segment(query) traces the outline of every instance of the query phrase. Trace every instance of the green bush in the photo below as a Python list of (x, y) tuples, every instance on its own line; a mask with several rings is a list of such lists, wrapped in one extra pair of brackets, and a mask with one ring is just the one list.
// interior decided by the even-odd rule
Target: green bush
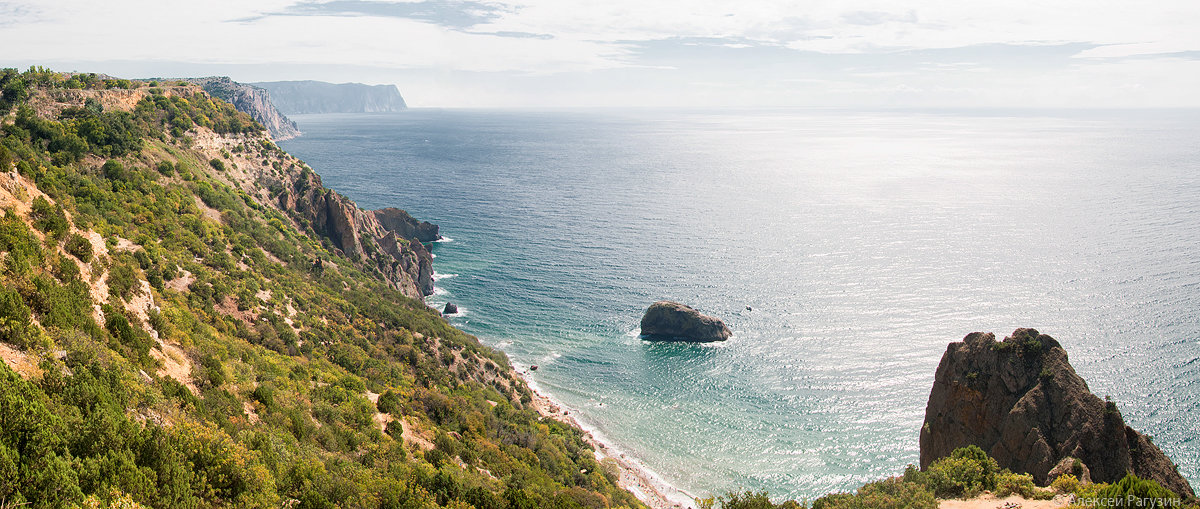
[(957, 448), (951, 454), (951, 458), (959, 458), (971, 460), (979, 464), (983, 472), (983, 488), (987, 490), (991, 490), (995, 488), (995, 479), (1000, 470), (996, 461), (980, 448), (974, 444), (969, 446)]
[(985, 489), (986, 479), (983, 468), (978, 462), (965, 458), (943, 458), (933, 463), (926, 471), (929, 486), (938, 498), (969, 498), (974, 496)]
[(93, 247), (90, 241), (85, 237), (78, 233), (72, 233), (67, 239), (64, 245), (65, 251), (85, 263), (89, 263), (93, 256)]
[(16, 290), (8, 286), (0, 287), (0, 342), (11, 344), (21, 348), (26, 348), (30, 346), (31, 339), (34, 333), (34, 327), (31, 322), (32, 313), (30, 309)]
[(33, 200), (30, 215), (33, 220), (33, 225), (38, 229), (54, 239), (61, 239), (67, 232), (69, 228), (69, 224), (67, 219), (61, 206), (55, 205), (51, 205), (43, 196), (39, 196)]
[(896, 477), (866, 484), (859, 489), (857, 494), (835, 494), (820, 498), (813, 502), (812, 509), (936, 509), (938, 505), (933, 493), (925, 486)]
[[(1120, 500), (1125, 506), (1132, 507), (1157, 508), (1180, 507), (1182, 502), (1179, 496), (1150, 479), (1142, 479), (1130, 472), (1124, 478), (1117, 482), (1097, 490), (1095, 501), (1102, 504), (1105, 500), (1112, 501)], [(1089, 503), (1086, 499), (1076, 501), (1081, 505), (1098, 505)]]
[(995, 476), (995, 492), (997, 496), (1002, 497), (1014, 494), (1027, 499), (1034, 499), (1042, 496), (1043, 493), (1048, 493), (1037, 488), (1033, 481), (1032, 475), (1028, 474), (1017, 474), (1006, 470)]
[(1061, 475), (1052, 482), (1050, 487), (1052, 491), (1062, 494), (1075, 492), (1079, 489), (1080, 485), (1078, 478), (1074, 475), (1069, 473)]
[(729, 492), (715, 499), (710, 498), (698, 501), (698, 506), (702, 509), (710, 509), (716, 507), (722, 509), (798, 509), (803, 506), (794, 501), (788, 501), (778, 504), (772, 503), (765, 491), (756, 492), (750, 491)]

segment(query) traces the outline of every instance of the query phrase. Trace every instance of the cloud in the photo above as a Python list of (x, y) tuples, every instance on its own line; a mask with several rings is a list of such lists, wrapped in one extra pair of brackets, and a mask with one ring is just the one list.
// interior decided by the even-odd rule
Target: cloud
[[(0, 44), (7, 58), (36, 63), (106, 61), (143, 62), (149, 74), (168, 62), (278, 69), (281, 77), (322, 78), (301, 70), (354, 69), (330, 77), (334, 81), (354, 80), (356, 76), (426, 76), (430, 87), (454, 87), (475, 92), (491, 83), (464, 83), (485, 76), (526, 92), (535, 101), (553, 86), (556, 93), (614, 87), (611, 97), (687, 98), (689, 83), (727, 83), (729, 87), (771, 90), (750, 98), (807, 97), (846, 97), (838, 90), (815, 90), (815, 83), (851, 83), (845, 89), (889, 91), (890, 97), (910, 97), (937, 88), (929, 80), (946, 80), (945, 90), (978, 90), (1037, 82), (1077, 88), (1081, 69), (1093, 69), (1091, 87), (1115, 90), (1127, 84), (1116, 71), (1156, 69), (1154, 76), (1180, 75), (1180, 80), (1139, 89), (1182, 87), (1190, 78), (1200, 47), (1200, 4), (1190, 0), (1165, 0), (1148, 3), (1023, 0), (914, 0), (900, 4), (878, 0), (817, 1), (813, 0), (605, 0), (217, 0), (163, 4), (155, 0), (57, 0), (52, 11), (40, 0), (0, 0)], [(977, 97), (1001, 97), (1002, 93), (971, 92)], [(589, 82), (607, 78), (614, 80), (601, 88)]]
[(234, 20), (240, 22), (255, 22), (266, 18), (278, 16), (347, 16), (401, 18), (421, 21), (448, 28), (462, 30), (497, 19), (504, 10), (497, 4), (489, 4), (468, 0), (425, 0), (408, 2), (403, 1), (341, 0), (329, 1), (304, 1), (288, 6), (284, 9)]
[(40, 9), (32, 5), (24, 5), (12, 2), (0, 2), (0, 27), (20, 24), (32, 22), (38, 19), (42, 16)]

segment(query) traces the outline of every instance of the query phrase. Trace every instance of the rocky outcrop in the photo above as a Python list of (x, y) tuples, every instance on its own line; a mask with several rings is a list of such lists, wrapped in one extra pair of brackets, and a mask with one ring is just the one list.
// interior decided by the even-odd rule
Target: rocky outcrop
[(959, 447), (975, 444), (995, 458), (1001, 467), (1030, 474), (1043, 485), (1050, 480), (1050, 472), (1067, 457), (1079, 459), (1095, 482), (1115, 482), (1130, 472), (1153, 480), (1180, 495), (1195, 495), (1187, 481), (1177, 472), (1173, 463), (1150, 440), (1126, 425), (1116, 405), (1091, 393), (1085, 381), (1070, 366), (1066, 352), (1056, 340), (1033, 329), (1019, 329), (999, 343), (993, 333), (972, 333), (948, 347), (937, 370), (920, 437), (920, 457), (922, 469)]
[(691, 307), (672, 301), (659, 301), (652, 304), (645, 313), (641, 321), (641, 334), (648, 339), (699, 342), (723, 341), (731, 337), (731, 331), (720, 319), (700, 313)]
[(297, 124), (288, 118), (276, 108), (268, 91), (262, 88), (235, 82), (227, 77), (210, 77), (187, 80), (201, 87), (212, 96), (220, 98), (232, 104), (237, 110), (248, 114), (266, 128), (273, 140), (280, 141), (296, 137), (300, 135)]
[(442, 313), (445, 315), (458, 314), (458, 308), (454, 303), (447, 302), (444, 308)]
[(435, 238), (438, 227), (426, 222), (418, 222), (403, 211), (396, 209), (383, 217), (406, 217), (408, 222), (400, 221), (382, 222), (377, 211), (360, 210), (353, 201), (323, 186), (318, 175), (307, 169), (292, 176), (292, 180), (274, 183), (279, 189), (276, 201), (280, 209), (288, 213), (303, 227), (311, 228), (313, 232), (329, 241), (330, 246), (365, 268), (376, 271), (393, 286), (411, 297), (420, 298), (434, 292), (432, 255), (417, 236), (423, 232), (432, 231)]
[(397, 208), (384, 208), (372, 212), (383, 227), (390, 231), (394, 231), (404, 238), (415, 238), (422, 242), (432, 242), (440, 239), (439, 226), (425, 221), (419, 221), (415, 219), (405, 211)]
[(377, 85), (373, 86), (356, 83), (335, 84), (317, 81), (279, 81), (277, 82), (263, 82), (250, 84), (269, 91), (275, 106), (286, 114), (331, 113), (365, 113), (402, 111), (408, 107), (395, 85)]

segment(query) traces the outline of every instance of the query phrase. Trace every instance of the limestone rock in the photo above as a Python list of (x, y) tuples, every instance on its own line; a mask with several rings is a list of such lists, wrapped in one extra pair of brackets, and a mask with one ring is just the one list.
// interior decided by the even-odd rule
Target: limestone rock
[(283, 112), (289, 114), (322, 113), (354, 113), (397, 112), (407, 109), (406, 103), (395, 85), (368, 85), (357, 83), (348, 83), (336, 84), (309, 80), (311, 81), (284, 81), (251, 83), (270, 92), (274, 104)]
[(293, 138), (300, 135), (297, 124), (288, 118), (275, 107), (269, 93), (266, 89), (247, 84), (235, 82), (228, 77), (210, 77), (185, 80), (200, 86), (208, 93), (230, 103), (238, 110), (249, 115), (265, 127), (274, 141), (280, 141)]
[(1081, 459), (1095, 482), (1115, 482), (1131, 472), (1154, 481), (1182, 496), (1195, 495), (1187, 481), (1176, 471), (1172, 462), (1145, 437), (1126, 425), (1116, 405), (1092, 394), (1084, 380), (1070, 366), (1067, 354), (1056, 340), (1033, 329), (1019, 329), (999, 343), (993, 333), (969, 333), (962, 342), (950, 343), (938, 367), (926, 411), (925, 422), (920, 437), (920, 458), (922, 469), (959, 447), (976, 444), (999, 462), (1000, 467), (1031, 474), (1036, 482), (1045, 486), (1052, 470), (1068, 457)]
[(439, 226), (425, 221), (419, 221), (415, 219), (405, 211), (397, 208), (385, 208), (371, 212), (385, 230), (396, 232), (401, 238), (414, 238), (422, 242), (432, 242), (440, 239)]
[(1086, 464), (1076, 458), (1068, 456), (1062, 459), (1055, 467), (1051, 469), (1047, 475), (1047, 479), (1048, 483), (1053, 483), (1055, 479), (1063, 475), (1068, 474), (1074, 475), (1081, 483), (1093, 483), (1090, 472)]
[(427, 222), (419, 222), (400, 209), (364, 212), (351, 200), (323, 186), (320, 177), (311, 171), (305, 170), (290, 176), (291, 180), (278, 183), (281, 189), (277, 198), (278, 207), (290, 215), (302, 227), (311, 227), (313, 232), (327, 239), (331, 246), (364, 269), (376, 271), (395, 288), (413, 298), (420, 299), (434, 291), (432, 255), (419, 239), (431, 236), (436, 241), (438, 226)]
[(645, 313), (641, 321), (641, 334), (651, 340), (672, 340), (696, 342), (706, 342), (723, 341), (731, 337), (731, 331), (720, 319), (700, 313), (691, 307), (672, 301), (659, 301), (652, 304)]

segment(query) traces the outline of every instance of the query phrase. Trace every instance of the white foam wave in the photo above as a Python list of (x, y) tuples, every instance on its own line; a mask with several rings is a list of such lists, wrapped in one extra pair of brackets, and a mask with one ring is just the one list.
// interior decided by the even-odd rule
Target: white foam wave
[(438, 280), (453, 278), (458, 276), (458, 274), (441, 274), (435, 271), (433, 275), (433, 278), (435, 281)]
[(454, 240), (454, 239), (447, 237), (442, 237), (438, 239), (433, 242), (443, 243), (447, 243), (455, 241)]

